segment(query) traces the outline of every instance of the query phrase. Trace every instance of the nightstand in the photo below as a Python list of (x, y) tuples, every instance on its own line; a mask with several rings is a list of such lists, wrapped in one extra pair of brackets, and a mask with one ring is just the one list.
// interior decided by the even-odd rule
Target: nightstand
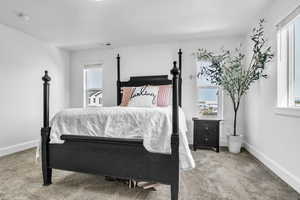
[(196, 151), (196, 149), (205, 148), (214, 148), (218, 153), (219, 151), (219, 141), (220, 135), (219, 131), (220, 123), (221, 119), (217, 119), (211, 118), (212, 119), (198, 118), (193, 118), (194, 128), (194, 133), (193, 150)]

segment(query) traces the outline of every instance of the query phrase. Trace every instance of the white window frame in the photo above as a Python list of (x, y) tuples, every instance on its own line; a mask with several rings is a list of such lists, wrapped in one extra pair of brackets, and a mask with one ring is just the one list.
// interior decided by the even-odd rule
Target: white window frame
[[(104, 63), (96, 63), (92, 64), (85, 64), (83, 68), (83, 107), (85, 108), (90, 107), (87, 104), (86, 98), (87, 100), (87, 87), (86, 89), (87, 85), (86, 86), (87, 82), (87, 70), (91, 68), (101, 68), (103, 74), (104, 71), (103, 64)], [(102, 104), (97, 107), (101, 107), (103, 106), (103, 102)], [(103, 91), (103, 88), (102, 89)]]
[[(198, 89), (200, 89), (213, 88), (218, 90), (218, 114), (215, 116), (201, 116), (199, 117), (212, 118), (210, 117), (214, 118), (223, 119), (223, 99), (224, 97), (222, 88), (218, 86), (211, 84), (206, 84), (198, 85), (197, 78), (199, 77), (196, 77), (196, 81), (197, 95), (196, 105), (199, 107), (200, 106), (198, 100)], [(196, 73), (198, 73), (198, 60), (196, 60)], [(199, 110), (197, 115), (199, 115), (200, 110)]]
[[(215, 116), (211, 116), (214, 118), (221, 118), (222, 120), (223, 116), (223, 90), (218, 86), (211, 85), (207, 85), (199, 86), (197, 84), (197, 89), (202, 89), (211, 88), (217, 89), (218, 91), (218, 114)], [(197, 106), (200, 106), (198, 100), (196, 102)], [(200, 116), (202, 117), (206, 117), (207, 116)], [(209, 114), (207, 117), (210, 117)], [(197, 92), (198, 93), (198, 90), (197, 91)], [(197, 94), (197, 96), (199, 95)]]
[(277, 26), (277, 106), (275, 110), (275, 113), (283, 115), (294, 116), (300, 116), (300, 107), (295, 105), (295, 98), (294, 94), (295, 84), (295, 21), (300, 19), (300, 6), (296, 9), (289, 15), (280, 22)]

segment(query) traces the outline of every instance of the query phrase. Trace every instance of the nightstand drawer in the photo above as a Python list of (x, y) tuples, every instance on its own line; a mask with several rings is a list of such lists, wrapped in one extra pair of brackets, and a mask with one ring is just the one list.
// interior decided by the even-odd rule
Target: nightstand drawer
[(212, 134), (216, 134), (214, 133), (218, 132), (218, 126), (216, 125), (206, 126), (208, 125), (197, 125), (199, 126), (195, 126), (194, 129), (196, 133), (202, 132), (200, 133), (203, 134), (208, 134), (206, 135)]
[(217, 146), (218, 144), (217, 145), (218, 135), (217, 137), (216, 133), (204, 132), (204, 133), (200, 135), (201, 136), (197, 138), (199, 138), (198, 141), (197, 141), (200, 146)]
[(195, 126), (196, 130), (200, 130), (213, 131), (217, 131), (217, 127), (219, 125), (214, 122), (212, 122), (208, 121), (210, 122), (205, 121), (203, 122), (199, 121), (195, 121), (194, 128)]

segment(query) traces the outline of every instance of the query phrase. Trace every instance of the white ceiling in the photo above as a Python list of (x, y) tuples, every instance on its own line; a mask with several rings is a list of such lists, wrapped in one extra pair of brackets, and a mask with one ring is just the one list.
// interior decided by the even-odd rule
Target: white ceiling
[[(0, 0), (0, 23), (8, 25), (54, 45), (70, 49), (79, 49), (99, 46), (103, 43), (110, 42), (114, 45), (118, 45), (164, 41), (188, 39), (211, 36), (217, 36), (240, 35), (245, 34), (256, 17), (272, 0), (105, 0), (98, 2), (94, 0)], [(29, 21), (22, 20), (16, 16), (16, 12), (23, 12), (31, 17)]]

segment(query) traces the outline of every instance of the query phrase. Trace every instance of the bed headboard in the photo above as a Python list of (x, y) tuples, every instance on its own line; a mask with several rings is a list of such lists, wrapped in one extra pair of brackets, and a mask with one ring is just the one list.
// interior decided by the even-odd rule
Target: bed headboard
[[(124, 82), (120, 81), (120, 57), (118, 54), (117, 59), (117, 105), (121, 104), (122, 97), (122, 93), (121, 88), (124, 87), (136, 87), (146, 85), (172, 85), (172, 80), (169, 79), (167, 75), (144, 76), (136, 76), (130, 77), (130, 80)], [(178, 99), (180, 108), (182, 105), (181, 101), (182, 97), (182, 79), (181, 75), (182, 67), (182, 52), (180, 48), (179, 50), (178, 54), (179, 58), (179, 61), (178, 59), (180, 74), (179, 73), (178, 88), (178, 94), (179, 98)]]

